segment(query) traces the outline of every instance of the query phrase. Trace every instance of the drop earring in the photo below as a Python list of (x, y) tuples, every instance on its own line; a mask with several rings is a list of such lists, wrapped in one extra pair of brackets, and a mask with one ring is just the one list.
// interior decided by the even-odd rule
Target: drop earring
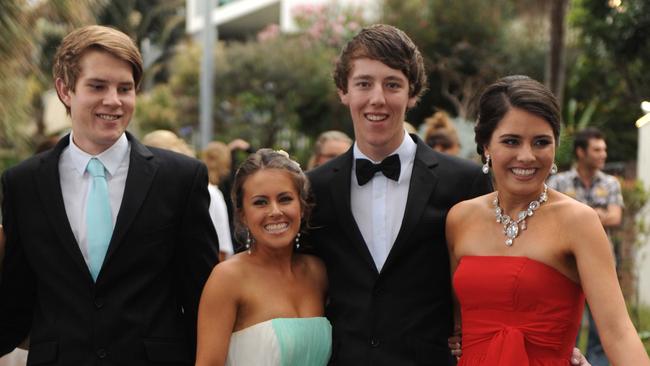
[(300, 247), (300, 240), (301, 234), (302, 233), (298, 232), (295, 238), (295, 249), (299, 249)]
[(484, 174), (488, 174), (489, 173), (490, 163), (490, 159), (491, 159), (489, 154), (486, 155), (486, 160), (482, 167), (482, 171)]
[(555, 162), (554, 162), (551, 167), (550, 172), (551, 175), (553, 175), (557, 173), (558, 172), (558, 168)]
[(245, 248), (249, 256), (251, 253), (251, 247), (252, 241), (249, 228), (246, 231), (246, 239)]

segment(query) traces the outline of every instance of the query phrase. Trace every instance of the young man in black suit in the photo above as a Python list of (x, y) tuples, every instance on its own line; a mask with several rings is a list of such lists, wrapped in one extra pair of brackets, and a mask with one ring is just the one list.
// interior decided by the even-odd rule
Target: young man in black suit
[(217, 260), (218, 240), (208, 213), (207, 169), (199, 161), (169, 151), (145, 147), (126, 131), (135, 107), (136, 91), (142, 77), (142, 59), (133, 41), (121, 31), (101, 26), (87, 26), (74, 31), (65, 37), (55, 55), (54, 76), (58, 95), (72, 119), (72, 133), (62, 138), (53, 149), (37, 155), (3, 173), (3, 221), (6, 238), (6, 252), (0, 288), (0, 355), (9, 352), (29, 335), (30, 345), (28, 364), (69, 365), (194, 365), (197, 309), (203, 285)]
[(344, 48), (337, 63), (334, 75), (340, 99), (351, 111), (356, 143), (346, 153), (309, 173), (316, 201), (311, 239), (316, 251), (326, 263), (329, 279), (329, 302), (325, 313), (333, 324), (334, 343), (331, 363), (335, 365), (449, 365), (451, 361), (447, 340), (452, 332), (452, 303), (448, 254), (444, 235), (445, 217), (450, 207), (459, 201), (487, 193), (491, 189), (489, 181), (476, 164), (435, 152), (414, 135), (407, 135), (403, 126), (406, 110), (416, 104), (427, 83), (421, 54), (408, 36), (398, 29), (385, 25), (376, 25), (364, 29)]

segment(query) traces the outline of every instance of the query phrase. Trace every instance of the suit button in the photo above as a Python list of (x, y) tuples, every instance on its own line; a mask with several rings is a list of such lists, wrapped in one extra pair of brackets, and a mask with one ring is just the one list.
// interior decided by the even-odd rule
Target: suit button
[(104, 305), (104, 302), (102, 298), (97, 298), (94, 300), (94, 304), (97, 309), (101, 309)]
[(96, 353), (98, 358), (103, 359), (107, 357), (107, 353), (105, 349), (101, 348), (96, 351)]
[(382, 294), (383, 291), (381, 286), (375, 286), (373, 290), (373, 291), (375, 295), (379, 295)]
[(373, 338), (371, 338), (369, 343), (371, 347), (375, 348), (379, 347), (379, 341), (377, 339)]

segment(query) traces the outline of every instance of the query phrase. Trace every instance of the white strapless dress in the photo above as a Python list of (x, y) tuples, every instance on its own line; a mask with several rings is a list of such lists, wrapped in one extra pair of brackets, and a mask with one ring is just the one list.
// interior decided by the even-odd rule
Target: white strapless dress
[(226, 366), (324, 366), (328, 363), (331, 351), (331, 325), (325, 317), (313, 317), (311, 318), (277, 318), (262, 322), (233, 333), (231, 338), (226, 362)]

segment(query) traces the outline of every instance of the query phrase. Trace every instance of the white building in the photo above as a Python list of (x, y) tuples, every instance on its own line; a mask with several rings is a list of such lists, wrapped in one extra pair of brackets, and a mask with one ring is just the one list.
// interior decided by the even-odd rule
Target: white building
[[(219, 5), (211, 12), (212, 25), (217, 26), (219, 39), (245, 39), (256, 34), (270, 24), (278, 24), (282, 32), (290, 32), (296, 29), (292, 15), (292, 9), (298, 5), (315, 5), (328, 3), (334, 0), (218, 0)], [(186, 30), (188, 34), (197, 35), (203, 27), (204, 21), (204, 4), (208, 1), (202, 0), (187, 0), (186, 23)], [(376, 18), (380, 10), (381, 3), (376, 0), (338, 0), (337, 3), (343, 6), (357, 6), (364, 9), (364, 15), (368, 20)]]
[[(637, 121), (638, 133), (637, 178), (643, 182), (646, 191), (650, 191), (650, 103), (644, 101), (646, 115)], [(639, 294), (639, 301), (646, 305), (650, 305), (650, 237), (646, 237), (646, 241), (637, 254), (637, 263)], [(648, 203), (642, 213), (641, 219), (646, 220), (646, 227), (650, 227), (650, 203)]]

